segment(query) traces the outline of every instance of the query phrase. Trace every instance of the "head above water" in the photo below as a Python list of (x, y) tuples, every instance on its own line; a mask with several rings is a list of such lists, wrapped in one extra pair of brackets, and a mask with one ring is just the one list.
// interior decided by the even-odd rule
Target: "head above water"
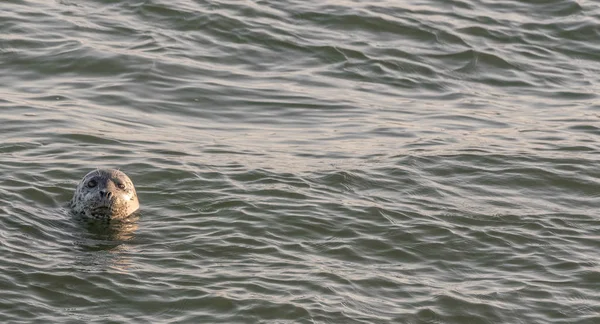
[(70, 204), (72, 211), (76, 214), (90, 218), (100, 220), (123, 219), (139, 209), (139, 203), (135, 188), (130, 178), (124, 173), (118, 170), (112, 169), (99, 169), (90, 172), (81, 180), (77, 187)]

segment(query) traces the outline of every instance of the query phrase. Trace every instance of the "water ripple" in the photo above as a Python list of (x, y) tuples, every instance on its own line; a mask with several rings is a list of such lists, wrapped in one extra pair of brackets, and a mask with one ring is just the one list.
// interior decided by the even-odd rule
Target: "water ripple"
[[(596, 323), (600, 312), (597, 295), (600, 279), (597, 206), (600, 171), (597, 164), (599, 47), (597, 43), (600, 6), (589, 1), (555, 0), (548, 3), (525, 1), (318, 2), (144, 1), (27, 1), (8, 1), (0, 14), (0, 85), (0, 266), (0, 322), (113, 322), (434, 323)], [(77, 222), (68, 215), (67, 204), (80, 177), (96, 167), (118, 167), (135, 181), (142, 207), (138, 218), (121, 227), (107, 228)]]

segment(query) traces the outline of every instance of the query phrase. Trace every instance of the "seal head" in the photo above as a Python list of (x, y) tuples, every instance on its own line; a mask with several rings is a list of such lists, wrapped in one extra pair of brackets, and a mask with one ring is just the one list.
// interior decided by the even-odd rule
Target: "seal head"
[(73, 213), (93, 219), (110, 221), (112, 219), (123, 219), (139, 209), (139, 201), (133, 183), (127, 175), (119, 170), (111, 169), (100, 169), (89, 172), (79, 183), (70, 204)]

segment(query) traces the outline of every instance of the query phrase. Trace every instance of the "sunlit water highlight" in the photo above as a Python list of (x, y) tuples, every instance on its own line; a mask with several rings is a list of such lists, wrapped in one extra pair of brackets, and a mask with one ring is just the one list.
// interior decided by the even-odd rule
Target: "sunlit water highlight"
[[(600, 323), (600, 274), (599, 165), (600, 5), (593, 1), (243, 1), (69, 1), (14, 0), (2, 2), (0, 13), (0, 272), (0, 323)], [(118, 228), (94, 228), (70, 218), (67, 205), (79, 178), (96, 167), (120, 168), (134, 180), (142, 205), (138, 219)]]

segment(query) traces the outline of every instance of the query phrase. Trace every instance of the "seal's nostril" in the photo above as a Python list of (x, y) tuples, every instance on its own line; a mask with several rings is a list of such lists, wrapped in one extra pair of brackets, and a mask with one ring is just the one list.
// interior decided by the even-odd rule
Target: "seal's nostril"
[(106, 196), (109, 200), (112, 196), (112, 192), (107, 192), (106, 195)]
[(106, 191), (102, 190), (99, 192), (101, 197), (104, 197), (106, 195)]

